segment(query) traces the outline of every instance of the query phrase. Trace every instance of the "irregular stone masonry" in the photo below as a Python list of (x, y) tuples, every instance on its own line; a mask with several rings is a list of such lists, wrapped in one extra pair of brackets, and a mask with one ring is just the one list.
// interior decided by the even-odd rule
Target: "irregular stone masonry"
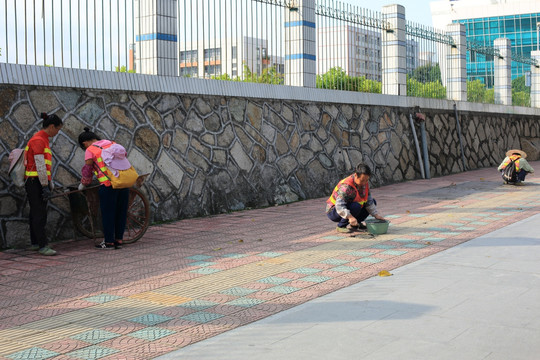
[[(55, 113), (64, 120), (65, 125), (52, 144), (54, 155), (54, 180), (62, 186), (78, 183), (84, 155), (77, 143), (78, 135), (86, 125), (101, 136), (121, 143), (128, 149), (129, 158), (141, 174), (150, 173), (143, 187), (151, 203), (151, 221), (160, 222), (294, 202), (327, 195), (338, 180), (349, 174), (356, 164), (363, 161), (375, 171), (371, 181), (374, 187), (421, 177), (407, 109), (362, 105), (341, 105), (260, 99), (225, 98), (216, 96), (191, 96), (113, 91), (48, 90), (30, 87), (0, 87), (0, 142), (4, 150), (0, 159), (2, 168), (7, 170), (9, 150), (23, 145), (39, 127), (36, 114), (42, 112)], [(461, 122), (466, 163), (469, 169), (497, 166), (507, 148), (521, 147), (520, 137), (539, 138), (539, 123), (533, 117), (485, 114), (461, 114)], [(441, 176), (462, 171), (461, 155), (453, 112), (446, 113), (425, 109), (431, 176)], [(0, 174), (0, 195), (1, 247), (23, 247), (29, 236), (24, 189), (15, 188), (3, 170)], [(71, 223), (69, 205), (66, 198), (58, 198), (50, 203), (47, 231), (52, 240), (78, 237)]]

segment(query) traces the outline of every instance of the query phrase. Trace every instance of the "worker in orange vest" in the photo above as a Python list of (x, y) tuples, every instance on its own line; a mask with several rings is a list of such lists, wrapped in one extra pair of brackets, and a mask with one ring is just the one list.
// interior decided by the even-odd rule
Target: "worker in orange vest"
[(534, 173), (534, 169), (532, 167), (525, 158), (527, 157), (526, 152), (518, 149), (511, 149), (506, 152), (505, 158), (499, 166), (497, 171), (503, 172), (510, 163), (514, 160), (515, 168), (515, 181), (504, 181), (509, 184), (520, 186), (524, 185), (523, 183), (527, 174)]
[(48, 256), (56, 255), (56, 251), (49, 247), (45, 229), (47, 221), (47, 206), (48, 200), (54, 187), (52, 180), (52, 154), (50, 146), (49, 138), (56, 136), (63, 126), (62, 120), (56, 115), (49, 115), (42, 112), (41, 117), (43, 120), (42, 129), (32, 136), (25, 149), (25, 188), (30, 206), (29, 219), (31, 244), (30, 249), (38, 251), (41, 255)]
[(113, 188), (110, 180), (105, 173), (109, 170), (125, 170), (131, 166), (125, 155), (122, 160), (115, 160), (108, 167), (105, 163), (104, 158), (105, 150), (110, 148), (113, 149), (114, 142), (109, 140), (102, 140), (88, 128), (84, 128), (84, 132), (79, 135), (78, 142), (82, 149), (85, 150), (85, 163), (81, 172), (82, 176), (79, 190), (83, 190), (86, 186), (90, 184), (94, 175), (95, 175), (100, 184), (98, 192), (99, 196), (104, 236), (104, 240), (95, 247), (102, 249), (121, 249), (127, 218), (127, 214), (129, 198), (129, 188), (125, 188), (117, 189)]
[(334, 222), (338, 223), (336, 230), (341, 233), (349, 233), (354, 230), (367, 228), (361, 222), (370, 215), (379, 220), (387, 220), (379, 214), (376, 206), (376, 202), (372, 197), (369, 188), (369, 179), (371, 175), (371, 170), (368, 165), (361, 163), (356, 166), (355, 173), (342, 180), (337, 184), (327, 202), (326, 211), (328, 218)]

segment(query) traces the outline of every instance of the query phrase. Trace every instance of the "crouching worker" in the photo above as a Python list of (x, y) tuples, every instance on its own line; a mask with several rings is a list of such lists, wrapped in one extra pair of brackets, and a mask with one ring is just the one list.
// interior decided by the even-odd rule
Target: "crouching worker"
[(371, 175), (371, 169), (366, 165), (361, 163), (356, 166), (355, 173), (340, 181), (335, 187), (331, 196), (327, 201), (326, 212), (329, 219), (338, 223), (336, 230), (341, 233), (349, 233), (354, 230), (367, 228), (361, 222), (370, 215), (379, 220), (386, 220), (383, 216), (379, 215), (376, 206), (376, 202), (372, 197), (369, 188), (369, 179)]
[[(516, 149), (508, 150), (505, 158), (499, 166), (498, 169), (502, 174), (503, 179), (507, 184), (511, 184), (520, 186), (525, 179), (526, 175), (530, 173), (534, 173), (534, 170), (529, 163), (524, 159), (528, 156), (524, 151)], [(504, 171), (509, 166), (515, 166), (515, 168), (510, 171)]]

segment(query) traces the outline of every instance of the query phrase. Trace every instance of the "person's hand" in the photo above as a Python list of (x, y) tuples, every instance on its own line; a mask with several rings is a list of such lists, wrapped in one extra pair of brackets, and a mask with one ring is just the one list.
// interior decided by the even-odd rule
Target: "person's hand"
[(377, 214), (373, 216), (375, 219), (383, 221), (390, 221), (386, 219), (382, 216), (378, 214)]
[(80, 183), (78, 187), (78, 190), (84, 190), (86, 187), (84, 184)]
[(55, 186), (53, 181), (51, 180), (48, 185), (48, 186), (52, 193), (53, 190), (54, 191)]
[(44, 201), (48, 201), (51, 198), (52, 194), (52, 193), (48, 186), (43, 186), (42, 189), (42, 197)]
[(349, 224), (352, 226), (358, 226), (358, 222), (356, 218), (355, 217), (351, 215), (349, 218)]

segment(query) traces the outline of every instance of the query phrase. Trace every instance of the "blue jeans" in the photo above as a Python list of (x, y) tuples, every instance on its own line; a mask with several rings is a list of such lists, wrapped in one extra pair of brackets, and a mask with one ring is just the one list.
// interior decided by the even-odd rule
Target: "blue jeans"
[[(359, 222), (365, 220), (369, 215), (365, 207), (356, 202), (348, 203), (347, 202), (346, 207), (357, 220)], [(349, 220), (341, 217), (336, 211), (335, 207), (327, 214), (328, 218), (334, 222), (338, 222), (338, 227), (345, 228), (349, 224)], [(377, 201), (374, 200), (375, 206)]]
[(99, 187), (100, 208), (101, 212), (104, 236), (104, 241), (111, 244), (117, 241), (123, 239), (126, 223), (129, 198), (129, 188), (121, 189), (115, 189), (103, 185)]

